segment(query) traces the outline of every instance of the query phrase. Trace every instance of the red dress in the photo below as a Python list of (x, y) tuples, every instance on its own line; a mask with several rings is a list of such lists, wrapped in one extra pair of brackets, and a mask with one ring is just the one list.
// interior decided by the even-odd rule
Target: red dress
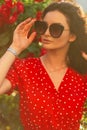
[(68, 68), (66, 73), (62, 81), (58, 90), (58, 92), (55, 88), (48, 74), (42, 64), (40, 60), (40, 58), (26, 58), (28, 59), (23, 59), (21, 60), (17, 59), (11, 68), (7, 76), (7, 78), (11, 81), (12, 85), (12, 90), (16, 88), (17, 86), (20, 96), (20, 115), (23, 126), (24, 126), (24, 130), (79, 130), (80, 120), (82, 115), (83, 107), (86, 97), (86, 91), (87, 91), (84, 86), (83, 78), (76, 72), (72, 69)]

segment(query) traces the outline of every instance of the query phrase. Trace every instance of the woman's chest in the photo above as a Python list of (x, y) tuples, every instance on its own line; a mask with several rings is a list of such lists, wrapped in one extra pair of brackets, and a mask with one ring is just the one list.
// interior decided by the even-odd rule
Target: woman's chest
[(84, 90), (80, 85), (75, 82), (71, 82), (67, 80), (68, 81), (62, 81), (62, 82), (58, 90), (58, 92), (55, 88), (53, 84), (49, 80), (39, 77), (40, 78), (36, 77), (38, 78), (33, 78), (28, 81), (27, 85), (23, 86), (22, 90), (21, 91), (21, 103), (28, 108), (35, 111), (44, 111), (44, 110), (51, 114), (54, 113), (61, 113), (65, 115), (67, 113), (71, 116), (75, 116), (75, 112), (77, 116), (78, 115), (82, 112), (82, 111), (85, 99)]

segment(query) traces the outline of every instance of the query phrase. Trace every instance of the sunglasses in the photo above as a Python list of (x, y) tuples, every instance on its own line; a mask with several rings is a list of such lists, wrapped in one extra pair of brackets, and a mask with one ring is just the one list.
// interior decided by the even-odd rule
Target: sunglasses
[[(58, 23), (52, 23), (49, 27), (49, 31), (51, 36), (54, 38), (59, 38), (62, 34), (65, 29), (64, 30), (64, 26)], [(35, 21), (34, 26), (34, 28), (37, 33), (37, 34), (42, 35), (45, 33), (48, 28), (48, 26), (47, 22), (43, 21)], [(67, 32), (69, 29), (66, 29)]]

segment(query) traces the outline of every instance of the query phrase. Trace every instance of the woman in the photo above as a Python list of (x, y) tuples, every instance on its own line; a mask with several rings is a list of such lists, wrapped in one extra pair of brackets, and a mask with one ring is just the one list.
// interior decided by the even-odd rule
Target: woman
[[(0, 61), (0, 94), (6, 93), (13, 90), (17, 88), (19, 92), (20, 96), (20, 112), (21, 120), (25, 130), (79, 130), (80, 120), (82, 115), (83, 107), (86, 97), (86, 89), (84, 85), (84, 80), (80, 73), (84, 74), (86, 71), (86, 67), (85, 69), (86, 64), (81, 56), (81, 50), (86, 41), (85, 22), (82, 17), (80, 12), (80, 8), (77, 7), (69, 3), (65, 2), (53, 3), (46, 8), (43, 13), (41, 21), (37, 21), (34, 19), (30, 18), (19, 24), (14, 33), (13, 41), (10, 47), (2, 57)], [(30, 45), (36, 36), (41, 34), (42, 46), (46, 49), (47, 53), (39, 58), (30, 58), (20, 59), (16, 58), (22, 51)], [(27, 36), (28, 32), (33, 24), (35, 28), (35, 32), (32, 32), (30, 36)]]

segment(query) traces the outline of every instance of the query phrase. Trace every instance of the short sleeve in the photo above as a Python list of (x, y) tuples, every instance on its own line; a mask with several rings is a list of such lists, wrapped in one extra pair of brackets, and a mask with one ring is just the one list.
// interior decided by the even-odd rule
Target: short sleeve
[(8, 72), (6, 78), (7, 79), (10, 81), (12, 86), (10, 92), (9, 90), (8, 94), (12, 92), (13, 92), (14, 89), (17, 90), (19, 85), (20, 85), (20, 78), (19, 73), (20, 67), (19, 67), (21, 63), (21, 60), (20, 59), (16, 59), (15, 61)]

